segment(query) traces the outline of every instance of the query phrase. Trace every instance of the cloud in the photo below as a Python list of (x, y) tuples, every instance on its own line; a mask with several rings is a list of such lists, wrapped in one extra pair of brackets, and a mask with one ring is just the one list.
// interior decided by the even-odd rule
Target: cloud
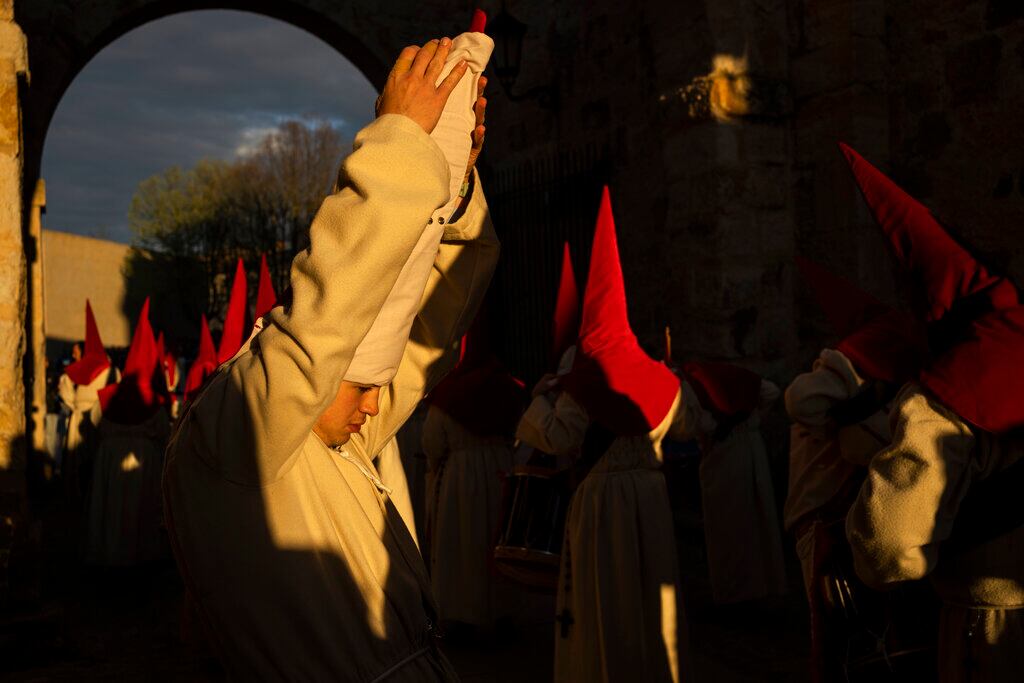
[(98, 54), (74, 81), (61, 102), (48, 131), (42, 169), (47, 185), (48, 203), (45, 227), (130, 241), (126, 212), (138, 182), (173, 165), (190, 167), (203, 158), (230, 159), (247, 152), (263, 133), (285, 120), (304, 116), (327, 119), (350, 137), (371, 119), (375, 90), (358, 69), (333, 48), (307, 32), (274, 19), (250, 13), (218, 10), (181, 13), (147, 24), (123, 36)]

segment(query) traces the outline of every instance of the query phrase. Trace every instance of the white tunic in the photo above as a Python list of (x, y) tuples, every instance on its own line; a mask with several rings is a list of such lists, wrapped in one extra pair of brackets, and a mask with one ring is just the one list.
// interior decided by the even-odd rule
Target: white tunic
[(339, 453), (326, 446), (311, 432), (317, 418), (332, 401), (356, 347), (369, 329), (432, 212), (447, 201), (447, 167), (443, 155), (418, 124), (400, 115), (385, 115), (360, 132), (339, 176), (340, 191), (326, 199), (310, 229), (311, 248), (297, 256), (291, 268), (292, 308), (276, 308), (264, 319), (265, 328), (213, 377), (182, 418), (169, 448), (164, 486), (168, 523), (182, 575), (229, 675), (239, 680), (340, 681), (403, 681), (452, 680), (456, 677), (431, 638), (436, 611), (425, 568), (415, 543), (370, 460), (394, 435), (424, 394), (455, 364), (459, 339), (476, 312), (496, 263), (497, 243), (479, 184), (474, 189), (467, 213), (454, 223), (448, 222), (405, 353), (393, 382), (381, 390), (379, 410)]
[(500, 511), (502, 478), (512, 467), (512, 442), (510, 438), (478, 436), (436, 406), (431, 405), (423, 429), (422, 444), (431, 466), (431, 488), (428, 503), (431, 569), (431, 580), (442, 618), (483, 627), (491, 626), (498, 617), (509, 615), (508, 594), (496, 582), (491, 563)]

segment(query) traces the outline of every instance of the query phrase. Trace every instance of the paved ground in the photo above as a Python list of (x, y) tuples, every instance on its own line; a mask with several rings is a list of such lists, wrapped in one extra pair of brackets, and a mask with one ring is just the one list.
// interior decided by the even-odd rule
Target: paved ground
[[(133, 572), (111, 574), (87, 570), (60, 554), (52, 554), (44, 575), (44, 603), (29, 613), (4, 617), (0, 624), (0, 678), (12, 681), (219, 681), (223, 678), (215, 661), (205, 653), (182, 644), (179, 634), (181, 585), (172, 562)], [(717, 683), (798, 682), (806, 680), (806, 618), (795, 557), (791, 557), (791, 594), (775, 604), (755, 608), (727, 609), (712, 606), (697, 505), (693, 504), (690, 476), (685, 471), (673, 495), (690, 635), (689, 655), (696, 681)], [(523, 613), (517, 626), (491, 638), (450, 641), (445, 648), (464, 680), (472, 683), (525, 681), (540, 683), (551, 679), (554, 626), (553, 597), (536, 595), (522, 600)]]

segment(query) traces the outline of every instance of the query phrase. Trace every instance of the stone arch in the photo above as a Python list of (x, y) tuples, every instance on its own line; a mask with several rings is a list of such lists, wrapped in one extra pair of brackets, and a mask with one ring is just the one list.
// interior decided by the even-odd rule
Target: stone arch
[(327, 43), (350, 61), (379, 89), (387, 77), (388, 61), (402, 47), (392, 34), (370, 25), (377, 14), (357, 5), (375, 5), (357, 1), (330, 3), (314, 0), (187, 0), (124, 0), (120, 2), (95, 3), (86, 10), (78, 10), (63, 2), (24, 2), (16, 7), (16, 19), (27, 39), (31, 84), (22, 95), (24, 150), (23, 191), (27, 206), (39, 175), (47, 130), (62, 97), (74, 79), (96, 54), (123, 35), (145, 24), (173, 14), (204, 9), (234, 9), (271, 17), (303, 29)]
[(424, 31), (454, 28), (442, 0), (425, 0), (413, 15), (401, 0), (96, 0), (87, 4), (65, 0), (0, 0), (0, 290), (9, 294), (0, 306), (0, 514), (18, 514), (24, 494), (26, 453), (38, 447), (38, 423), (46, 411), (37, 398), (42, 365), (40, 333), (34, 319), (41, 315), (39, 288), (33, 285), (37, 259), (38, 214), (45, 201), (39, 181), (44, 143), (50, 122), (64, 93), (79, 72), (102, 49), (130, 31), (149, 22), (180, 12), (210, 9), (242, 10), (281, 20), (316, 35), (354, 64), (378, 90), (383, 86), (391, 61), (403, 45), (422, 39)]

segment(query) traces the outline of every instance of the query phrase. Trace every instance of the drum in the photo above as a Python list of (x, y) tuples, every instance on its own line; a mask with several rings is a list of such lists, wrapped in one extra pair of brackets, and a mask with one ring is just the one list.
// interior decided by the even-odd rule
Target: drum
[(513, 468), (507, 479), (498, 540), (494, 553), (494, 560), (497, 570), (509, 579), (536, 589), (554, 592), (557, 586), (560, 561), (560, 554), (569, 499), (567, 473), (548, 468), (526, 465)]

